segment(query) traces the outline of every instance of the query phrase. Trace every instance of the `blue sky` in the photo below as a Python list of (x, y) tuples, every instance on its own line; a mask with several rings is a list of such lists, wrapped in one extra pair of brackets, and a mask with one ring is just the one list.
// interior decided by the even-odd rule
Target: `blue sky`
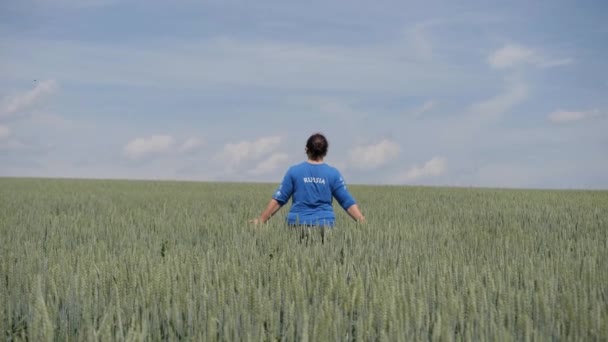
[(323, 131), (331, 141), (327, 162), (338, 167), (349, 183), (504, 187), (608, 189), (608, 5), (603, 1), (466, 1), (307, 1), (214, 1), (12, 0), (0, 2), (0, 176), (160, 179), (279, 182), (287, 167), (304, 159), (304, 143), (310, 134)]

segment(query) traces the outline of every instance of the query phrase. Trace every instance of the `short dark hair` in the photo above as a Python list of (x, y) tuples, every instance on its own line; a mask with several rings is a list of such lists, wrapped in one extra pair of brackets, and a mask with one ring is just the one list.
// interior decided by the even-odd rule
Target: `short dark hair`
[(307, 141), (306, 147), (307, 149), (307, 154), (309, 158), (313, 160), (317, 160), (322, 158), (326, 156), (328, 149), (328, 142), (324, 135), (320, 133), (316, 133), (311, 135)]

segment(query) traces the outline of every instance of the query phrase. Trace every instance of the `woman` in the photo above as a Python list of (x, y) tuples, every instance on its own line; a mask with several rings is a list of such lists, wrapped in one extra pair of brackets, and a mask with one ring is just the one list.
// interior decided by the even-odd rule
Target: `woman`
[(310, 226), (333, 227), (335, 223), (335, 216), (332, 205), (332, 198), (335, 198), (345, 211), (356, 221), (363, 222), (365, 219), (354, 199), (348, 192), (344, 181), (339, 171), (335, 168), (324, 163), (323, 160), (327, 153), (328, 147), (327, 140), (321, 133), (311, 135), (306, 144), (307, 161), (290, 167), (281, 184), (275, 192), (266, 208), (259, 217), (251, 221), (253, 224), (265, 223), (293, 196), (292, 205), (287, 217), (287, 223), (291, 226)]

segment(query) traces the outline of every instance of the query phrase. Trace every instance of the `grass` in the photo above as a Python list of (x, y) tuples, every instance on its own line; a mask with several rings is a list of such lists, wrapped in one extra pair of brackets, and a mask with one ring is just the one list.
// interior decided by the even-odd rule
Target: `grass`
[(356, 225), (338, 208), (338, 225), (322, 239), (318, 231), (309, 232), (307, 240), (284, 224), (285, 208), (264, 227), (252, 227), (245, 222), (261, 212), (276, 185), (134, 181), (22, 179), (0, 178), (0, 335), (5, 340), (275, 340), (384, 340), (388, 341), (447, 340), (608, 340), (608, 244), (608, 191), (560, 191), (368, 186), (350, 186), (368, 219), (367, 225)]

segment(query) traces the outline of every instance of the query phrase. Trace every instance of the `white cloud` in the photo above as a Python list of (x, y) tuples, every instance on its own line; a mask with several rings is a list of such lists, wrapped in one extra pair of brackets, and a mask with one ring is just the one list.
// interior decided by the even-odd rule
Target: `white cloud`
[(280, 167), (285, 165), (289, 158), (287, 154), (283, 153), (275, 153), (266, 160), (259, 162), (255, 168), (249, 171), (250, 174), (255, 175), (264, 175), (272, 172), (276, 170)]
[(348, 117), (352, 117), (359, 114), (352, 107), (347, 104), (336, 99), (326, 99), (321, 101), (317, 104), (318, 110), (322, 112), (327, 115), (340, 116), (344, 118)]
[(430, 160), (426, 162), (423, 166), (415, 166), (405, 172), (401, 175), (400, 180), (405, 182), (418, 180), (424, 178), (432, 177), (442, 175), (447, 169), (447, 159), (440, 157), (435, 157)]
[(468, 112), (480, 120), (497, 118), (515, 106), (521, 103), (528, 98), (529, 94), (528, 86), (523, 82), (516, 79), (506, 79), (505, 83), (506, 83), (505, 89), (499, 94), (492, 98), (472, 104)]
[(513, 68), (527, 64), (534, 65), (538, 67), (545, 68), (554, 67), (569, 64), (574, 61), (570, 58), (561, 58), (557, 59), (548, 57), (534, 49), (515, 44), (507, 44), (490, 54), (487, 59), (488, 64), (495, 69), (504, 69)]
[(131, 141), (124, 147), (124, 151), (125, 155), (133, 159), (137, 159), (151, 155), (156, 154), (163, 153), (169, 151), (173, 145), (174, 141), (173, 137), (166, 135), (158, 135), (145, 138), (137, 138)]
[(248, 161), (255, 161), (275, 151), (281, 145), (281, 137), (277, 136), (261, 137), (254, 141), (244, 141), (237, 143), (229, 143), (225, 145), (220, 157), (222, 159), (232, 166), (236, 166)]
[(405, 32), (408, 38), (408, 42), (411, 46), (413, 54), (418, 58), (427, 59), (433, 57), (433, 45), (431, 41), (430, 36), (428, 32), (430, 28), (437, 25), (439, 23), (436, 21), (428, 21), (416, 24)]
[(53, 6), (65, 8), (80, 8), (99, 7), (103, 7), (109, 5), (120, 2), (116, 0), (61, 0), (50, 2), (38, 0), (34, 0), (33, 2), (39, 4), (45, 4), (49, 6)]
[(515, 44), (508, 44), (499, 49), (495, 51), (488, 57), (487, 62), (494, 68), (499, 69), (503, 69), (513, 67), (524, 63), (528, 63), (532, 61), (536, 58), (536, 53), (534, 50)]
[(35, 13), (37, 12), (44, 13), (50, 9), (71, 10), (77, 10), (99, 8), (115, 4), (120, 2), (120, 0), (55, 0), (51, 1), (43, 0), (24, 0), (7, 5), (15, 9), (25, 11), (28, 13)]
[(350, 155), (350, 164), (360, 169), (375, 169), (385, 164), (395, 158), (400, 152), (400, 146), (396, 143), (386, 139), (384, 139), (378, 143), (367, 146), (358, 146), (351, 150)]
[(23, 150), (28, 148), (28, 146), (17, 140), (11, 139), (0, 140), (0, 150)]
[(434, 108), (436, 104), (433, 100), (428, 100), (422, 105), (412, 110), (411, 113), (414, 117), (418, 117)]
[(190, 137), (179, 146), (178, 151), (184, 153), (192, 152), (201, 147), (204, 145), (204, 141), (196, 137)]
[(573, 63), (573, 59), (571, 58), (564, 58), (560, 59), (551, 59), (539, 61), (538, 66), (542, 68), (547, 68), (565, 65)]
[(0, 125), (0, 140), (3, 140), (7, 138), (11, 135), (10, 129), (6, 126)]
[(581, 111), (571, 111), (557, 110), (548, 115), (548, 120), (555, 124), (560, 124), (574, 122), (583, 120), (594, 117), (599, 115), (599, 110)]
[(32, 106), (42, 99), (45, 95), (53, 93), (57, 88), (57, 83), (53, 80), (45, 80), (36, 83), (36, 86), (30, 90), (13, 96), (7, 99), (0, 109), (0, 117), (10, 115), (26, 109)]

